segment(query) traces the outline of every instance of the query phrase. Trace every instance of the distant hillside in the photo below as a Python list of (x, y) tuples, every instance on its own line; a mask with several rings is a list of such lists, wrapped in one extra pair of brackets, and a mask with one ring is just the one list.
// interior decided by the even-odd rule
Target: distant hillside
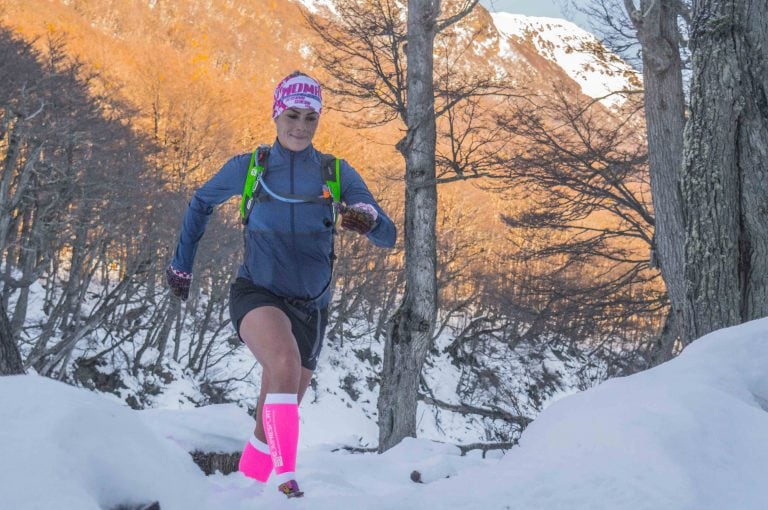
[[(189, 161), (179, 158), (178, 164), (197, 167), (199, 180), (214, 172), (226, 158), (275, 137), (270, 115), (271, 93), (277, 80), (298, 67), (324, 79), (326, 72), (315, 67), (315, 55), (323, 50), (316, 35), (306, 26), (301, 9), (322, 9), (326, 2), (279, 0), (43, 0), (0, 0), (0, 21), (27, 38), (36, 38), (41, 48), (50, 37), (64, 36), (68, 50), (102, 75), (101, 87), (133, 104), (138, 111), (137, 127), (153, 133), (170, 148), (167, 158), (194, 152)], [(622, 87), (636, 78), (616, 57), (606, 53), (590, 35), (570, 23), (498, 13), (492, 15), (480, 6), (454, 29), (454, 40), (472, 49), (462, 54), (463, 65), (480, 74), (503, 76), (545, 95), (555, 86), (571, 95), (603, 95), (607, 88)], [(393, 145), (403, 136), (403, 126), (397, 121), (371, 132), (354, 128), (354, 119), (328, 110), (314, 145), (322, 150), (343, 156), (368, 177), (380, 176), (384, 187), (391, 187), (393, 177), (402, 177), (404, 164)], [(507, 205), (503, 199), (461, 184), (443, 187), (441, 194), (450, 203), (454, 194), (484, 204), (476, 219), (480, 227), (504, 230), (498, 217)], [(585, 50), (598, 48), (600, 57), (590, 57)], [(610, 65), (620, 69), (609, 74)]]
[[(305, 25), (300, 9), (315, 6), (314, 2), (243, 0), (165, 0), (0, 0), (0, 15), (4, 23), (25, 36), (43, 38), (55, 34), (65, 34), (70, 50), (99, 71), (130, 100), (140, 106), (145, 103), (148, 81), (174, 82), (191, 94), (201, 95), (218, 104), (235, 133), (252, 132), (260, 137), (271, 130), (268, 107), (272, 88), (280, 77), (299, 67), (322, 76), (323, 72), (314, 68), (314, 54), (320, 50), (316, 37)], [(457, 29), (458, 34), (473, 38), (472, 44), (477, 58), (472, 65), (482, 62), (493, 72), (510, 76), (528, 75), (533, 67), (542, 83), (575, 80), (571, 85), (589, 95), (602, 94), (606, 88), (620, 87), (619, 78), (627, 82), (630, 70), (602, 48), (600, 57), (591, 57), (584, 51), (599, 46), (593, 37), (572, 24), (544, 18), (529, 18), (503, 13), (490, 14), (480, 5)], [(340, 127), (331, 138), (321, 138), (321, 142), (342, 147), (359, 147), (366, 143), (355, 130)], [(398, 132), (392, 129), (392, 143), (397, 142)], [(580, 55), (580, 62), (574, 62), (573, 55)], [(370, 154), (379, 161), (381, 154)]]

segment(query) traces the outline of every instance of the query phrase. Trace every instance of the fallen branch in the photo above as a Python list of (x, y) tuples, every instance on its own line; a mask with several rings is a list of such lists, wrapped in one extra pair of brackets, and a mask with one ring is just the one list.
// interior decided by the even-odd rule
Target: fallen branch
[(478, 407), (466, 404), (452, 404), (441, 401), (429, 396), (419, 394), (418, 399), (429, 405), (432, 405), (438, 408), (466, 415), (470, 414), (477, 415), (494, 419), (499, 419), (519, 426), (522, 431), (532, 420), (532, 419), (522, 415), (515, 415), (497, 407), (491, 409)]
[(461, 456), (466, 456), (468, 452), (475, 450), (482, 450), (482, 458), (485, 458), (488, 451), (495, 450), (499, 450), (506, 451), (517, 445), (519, 441), (515, 440), (511, 442), (491, 443), (473, 443), (462, 445), (456, 445), (461, 451)]
[(344, 446), (340, 446), (330, 451), (335, 452), (342, 450), (347, 451), (354, 453), (374, 453), (378, 452), (378, 447), (362, 447)]

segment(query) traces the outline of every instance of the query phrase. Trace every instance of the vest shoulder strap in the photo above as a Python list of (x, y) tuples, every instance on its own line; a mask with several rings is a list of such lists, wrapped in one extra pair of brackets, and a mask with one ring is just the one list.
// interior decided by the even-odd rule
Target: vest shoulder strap
[(334, 204), (341, 201), (340, 167), (341, 160), (330, 154), (321, 154), (321, 176), (327, 187)]
[(247, 224), (249, 216), (254, 204), (254, 194), (259, 182), (259, 177), (265, 170), (271, 146), (262, 144), (252, 153), (242, 194), (240, 211), (242, 223)]

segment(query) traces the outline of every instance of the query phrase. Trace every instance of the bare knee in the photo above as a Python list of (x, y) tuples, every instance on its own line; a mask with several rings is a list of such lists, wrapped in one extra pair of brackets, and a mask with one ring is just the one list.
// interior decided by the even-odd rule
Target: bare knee
[(269, 384), (267, 390), (271, 393), (298, 393), (301, 379), (301, 365), (299, 356), (294, 353), (284, 353), (280, 352), (270, 357), (263, 365), (264, 371), (268, 374)]
[(299, 350), (292, 332), (290, 321), (283, 311), (275, 307), (262, 307), (251, 311), (244, 317), (241, 323), (240, 334), (243, 339), (262, 367), (266, 376), (263, 382), (268, 382), (267, 393), (298, 393), (301, 381), (301, 364)]

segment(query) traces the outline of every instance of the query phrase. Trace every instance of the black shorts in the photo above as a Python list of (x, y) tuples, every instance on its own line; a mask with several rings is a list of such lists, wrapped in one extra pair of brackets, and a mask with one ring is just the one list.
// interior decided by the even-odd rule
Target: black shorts
[(298, 300), (292, 300), (278, 296), (263, 288), (254, 285), (250, 280), (243, 278), (237, 278), (230, 288), (230, 296), (229, 305), (231, 319), (239, 337), (240, 322), (249, 311), (264, 306), (275, 306), (284, 312), (290, 320), (293, 335), (297, 343), (300, 354), (302, 367), (312, 370), (316, 368), (327, 324), (328, 314), (327, 308), (318, 310)]

